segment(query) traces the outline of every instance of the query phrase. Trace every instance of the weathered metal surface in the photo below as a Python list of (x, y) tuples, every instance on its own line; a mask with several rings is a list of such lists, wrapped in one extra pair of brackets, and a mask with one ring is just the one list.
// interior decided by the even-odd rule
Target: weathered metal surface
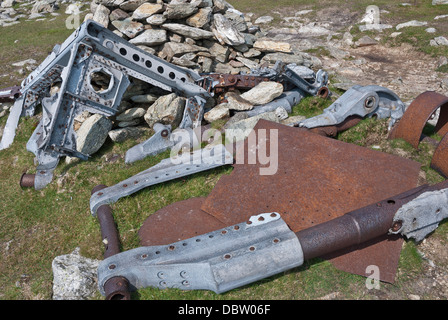
[(361, 118), (375, 116), (380, 119), (390, 118), (389, 128), (392, 128), (396, 121), (402, 117), (405, 109), (405, 105), (395, 93), (387, 88), (375, 85), (361, 86), (355, 85), (342, 95), (330, 106), (323, 111), (322, 114), (300, 121), (295, 125), (299, 127), (312, 128), (327, 126), (334, 126), (340, 124), (350, 117), (357, 116)]
[(223, 228), (227, 225), (200, 209), (205, 199), (205, 198), (202, 197), (198, 198), (192, 198), (174, 203), (163, 208), (154, 213), (147, 218), (142, 225), (138, 233), (140, 240), (140, 244), (143, 246), (164, 245), (182, 240)]
[(439, 118), (435, 128), (435, 132), (442, 137), (448, 132), (448, 97), (432, 91), (428, 91), (419, 95), (409, 106), (406, 110), (402, 118), (399, 122), (393, 129), (390, 134), (389, 139), (395, 139), (399, 138), (403, 139), (409, 143), (415, 148), (417, 149), (422, 138), (422, 132), (427, 122), (437, 109), (440, 108)]
[[(215, 187), (205, 201), (201, 209), (226, 224), (232, 224), (248, 219), (248, 215), (271, 211), (279, 212), (293, 231), (297, 232), (363, 207), (416, 187), (420, 166), (417, 162), (324, 137), (300, 128), (295, 128), (260, 120), (255, 128), (255, 133), (264, 128), (268, 134), (274, 130), (278, 131), (278, 171), (272, 175), (260, 175), (260, 168), (264, 167), (257, 158), (256, 164), (240, 163), (237, 158), (231, 175), (222, 176)], [(357, 260), (351, 259), (352, 253), (340, 256), (332, 261), (336, 267), (349, 272), (365, 275), (367, 265), (377, 265), (382, 269), (382, 281), (393, 282), (401, 244), (392, 245), (390, 240), (379, 242), (365, 248), (358, 248)], [(243, 150), (249, 150), (246, 142)], [(250, 159), (247, 152), (245, 159)], [(253, 146), (250, 150), (258, 150)]]
[(427, 188), (427, 190), (411, 201), (406, 203), (398, 210), (393, 219), (395, 227), (391, 228), (391, 233), (399, 233), (418, 242), (422, 241), (426, 236), (437, 228), (440, 222), (448, 217), (448, 211), (447, 207), (448, 199), (448, 180), (446, 180), (431, 188)]
[(0, 90), (0, 102), (13, 102), (14, 100), (19, 98), (21, 94), (21, 87), (19, 86), (11, 86), (13, 87), (9, 87), (1, 89)]
[(300, 266), (303, 262), (303, 253), (298, 239), (278, 213), (269, 212), (249, 217), (249, 221), (218, 229), (211, 232), (165, 245), (140, 247), (115, 255), (103, 260), (98, 267), (98, 280), (100, 292), (106, 280), (111, 278), (120, 277), (126, 278), (133, 288), (155, 287), (160, 288), (178, 288), (184, 290), (198, 290), (202, 289), (211, 290), (217, 293), (221, 293), (288, 270)]
[(238, 89), (250, 89), (254, 87), (260, 83), (265, 81), (269, 81), (269, 78), (259, 76), (249, 75), (237, 75), (231, 74), (213, 73), (208, 74), (203, 75), (210, 78), (215, 82), (213, 87), (216, 94), (220, 94), (230, 90), (231, 91)]
[(448, 178), (448, 134), (445, 134), (445, 135), (442, 139), (438, 144), (434, 152), (431, 162), (430, 166), (437, 171), (446, 178)]
[[(383, 200), (345, 214), (339, 217), (310, 228), (302, 230), (296, 233), (301, 243), (305, 259), (309, 259), (329, 254), (337, 250), (361, 244), (391, 234), (398, 234), (409, 235), (409, 229), (420, 231), (425, 228), (432, 231), (438, 226), (426, 216), (431, 216), (436, 210), (430, 213), (425, 209), (428, 200), (434, 202), (434, 205), (428, 205), (428, 207), (434, 206), (440, 208), (442, 203), (446, 203), (446, 197), (448, 185), (448, 180), (432, 186), (426, 185), (414, 188), (403, 193), (389, 197)], [(447, 217), (446, 210), (440, 209), (438, 213), (443, 211), (438, 222)], [(419, 221), (414, 228), (411, 223), (414, 219)], [(429, 232), (425, 231), (423, 236), (418, 238), (420, 242)]]

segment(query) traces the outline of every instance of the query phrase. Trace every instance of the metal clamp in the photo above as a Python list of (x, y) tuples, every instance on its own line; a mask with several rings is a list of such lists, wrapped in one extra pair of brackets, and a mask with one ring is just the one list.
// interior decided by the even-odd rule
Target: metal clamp
[(394, 125), (396, 121), (400, 119), (404, 113), (405, 105), (395, 93), (388, 89), (383, 87), (374, 85), (364, 86), (355, 85), (338, 98), (332, 105), (325, 109), (321, 115), (306, 119), (296, 124), (295, 126), (308, 128), (312, 128), (338, 125), (342, 123), (350, 117), (356, 116), (362, 118), (375, 116), (379, 119), (390, 118), (389, 129)]

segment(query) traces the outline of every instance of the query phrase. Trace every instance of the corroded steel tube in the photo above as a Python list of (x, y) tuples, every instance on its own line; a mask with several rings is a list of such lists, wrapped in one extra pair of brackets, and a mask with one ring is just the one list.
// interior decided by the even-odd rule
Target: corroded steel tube
[[(105, 247), (104, 258), (107, 258), (113, 255), (120, 253), (120, 243), (118, 233), (115, 224), (110, 206), (106, 205), (101, 205), (97, 211), (97, 216), (101, 229), (102, 241)], [(107, 300), (130, 300), (130, 291), (127, 279), (120, 277), (114, 277), (105, 282), (104, 288)], [(107, 187), (104, 185), (99, 185), (92, 189), (92, 194), (97, 192)]]
[(19, 183), (22, 188), (34, 187), (35, 175), (36, 174), (29, 174), (23, 173), (21, 177)]
[(424, 185), (395, 196), (348, 213), (344, 215), (312, 227), (297, 232), (296, 234), (301, 244), (305, 260), (317, 257), (321, 257), (334, 252), (357, 245), (387, 234), (391, 230), (396, 231), (400, 229), (401, 225), (392, 221), (398, 209), (424, 192), (437, 190), (448, 188), (448, 180), (445, 181), (433, 186)]

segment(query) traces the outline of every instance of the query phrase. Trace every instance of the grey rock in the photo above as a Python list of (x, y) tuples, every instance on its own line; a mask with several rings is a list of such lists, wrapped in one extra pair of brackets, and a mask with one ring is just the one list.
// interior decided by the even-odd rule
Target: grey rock
[(151, 103), (155, 102), (158, 98), (158, 96), (153, 94), (143, 94), (141, 95), (136, 95), (131, 97), (131, 101), (135, 102), (136, 103)]
[(18, 67), (22, 67), (26, 65), (34, 65), (38, 62), (36, 60), (32, 59), (27, 59), (25, 60), (13, 63), (12, 66)]
[(427, 25), (427, 22), (425, 21), (422, 22), (422, 21), (413, 20), (411, 21), (399, 24), (396, 26), (396, 30), (399, 30), (406, 27), (416, 27), (423, 26)]
[(138, 107), (133, 107), (135, 108), (131, 108), (120, 114), (116, 117), (116, 120), (119, 121), (128, 121), (135, 120), (135, 119), (143, 117), (145, 115), (146, 111), (144, 108)]
[(277, 82), (271, 81), (262, 82), (253, 88), (246, 92), (241, 95), (243, 99), (254, 105), (261, 105), (266, 104), (278, 97), (283, 93), (283, 85)]
[(122, 33), (131, 39), (133, 38), (144, 30), (145, 28), (143, 24), (139, 22), (135, 21), (131, 18), (127, 18), (123, 20), (116, 20), (111, 22), (111, 24), (115, 27)]
[(101, 4), (100, 3), (97, 7), (93, 16), (93, 20), (101, 25), (105, 28), (108, 28), (109, 22), (109, 17), (110, 11), (108, 8)]
[(244, 111), (253, 109), (254, 105), (248, 101), (244, 99), (238, 94), (234, 92), (229, 92), (227, 93), (226, 93), (225, 97), (227, 101), (227, 108), (231, 110)]
[(17, 3), (16, 2), (15, 0), (5, 0), (1, 2), (1, 8), (10, 8)]
[(431, 42), (431, 45), (436, 46), (448, 46), (448, 39), (442, 36), (438, 36), (440, 37), (435, 37), (433, 41), (435, 42)]
[(121, 9), (117, 8), (110, 13), (109, 17), (110, 21), (121, 20), (122, 20), (126, 19), (130, 17), (128, 13)]
[(223, 103), (216, 106), (209, 111), (204, 114), (204, 120), (205, 120), (209, 123), (211, 123), (215, 121), (225, 119), (229, 117), (230, 116), (230, 112), (227, 103)]
[(306, 119), (306, 117), (304, 116), (299, 115), (295, 116), (289, 117), (283, 120), (281, 120), (281, 123), (285, 125), (289, 125), (297, 123), (302, 121)]
[(214, 42), (204, 42), (204, 46), (209, 49), (210, 54), (214, 57), (216, 61), (223, 63), (226, 63), (229, 57), (230, 51), (229, 47), (227, 46), (223, 46), (218, 43)]
[(242, 32), (246, 32), (248, 29), (247, 23), (246, 23), (244, 15), (239, 11), (234, 9), (229, 9), (225, 12), (224, 16), (231, 21), (233, 25), (238, 31)]
[(52, 262), (53, 282), (53, 300), (86, 300), (90, 298), (98, 291), (97, 276), (97, 269), (100, 261), (82, 257), (79, 253), (79, 248), (78, 248), (70, 254), (58, 256), (54, 258)]
[(206, 52), (207, 50), (206, 48), (195, 45), (191, 45), (186, 43), (184, 43), (166, 42), (168, 43), (165, 43), (161, 51), (162, 56), (166, 57), (167, 61), (171, 61), (173, 57), (179, 57), (187, 53), (193, 52), (197, 52), (202, 51)]
[(279, 52), (290, 53), (292, 52), (290, 43), (286, 42), (273, 41), (269, 40), (258, 40), (253, 44), (253, 48), (262, 52)]
[(133, 19), (140, 20), (146, 19), (152, 15), (157, 14), (163, 12), (163, 5), (158, 3), (144, 3), (141, 5), (133, 12), (132, 17)]
[(162, 15), (164, 14), (156, 14), (152, 15), (146, 19), (146, 22), (151, 25), (159, 26), (163, 24), (167, 19)]
[(296, 63), (294, 64), (300, 65), (304, 64), (305, 59), (303, 55), (299, 55), (280, 53), (269, 53), (264, 56), (261, 60), (263, 62), (267, 62), (273, 64), (277, 61), (281, 61), (287, 64)]
[(121, 128), (126, 128), (135, 126), (139, 125), (142, 121), (142, 119), (141, 118), (137, 118), (132, 120), (126, 121), (122, 121), (118, 122), (118, 127)]
[(151, 131), (151, 129), (147, 127), (141, 126), (130, 126), (128, 127), (115, 129), (110, 131), (109, 132), (108, 134), (110, 139), (114, 142), (119, 142), (117, 143), (123, 142), (128, 139), (136, 139), (145, 136), (149, 135)]
[(437, 5), (448, 4), (448, 0), (432, 0), (432, 5)]
[(234, 8), (231, 4), (224, 0), (213, 0), (213, 13), (224, 13), (229, 9), (234, 9)]
[(167, 40), (167, 34), (166, 30), (158, 29), (147, 29), (142, 33), (129, 41), (131, 43), (135, 45), (157, 46), (158, 45), (165, 43)]
[(199, 65), (195, 62), (194, 61), (196, 58), (197, 57), (195, 53), (188, 53), (186, 54), (185, 54), (180, 57), (173, 57), (172, 62), (173, 63), (177, 65), (189, 68), (198, 66)]
[(59, 9), (58, 1), (54, 0), (43, 0), (35, 2), (30, 12), (31, 14), (36, 13), (51, 13)]
[(254, 23), (257, 24), (266, 24), (271, 22), (275, 19), (271, 16), (262, 16), (258, 18), (257, 18)]
[(181, 35), (187, 37), (191, 38), (195, 40), (206, 39), (213, 38), (213, 33), (199, 28), (188, 26), (183, 24), (173, 23), (167, 23), (162, 25), (162, 28)]
[(244, 36), (234, 27), (230, 20), (225, 17), (224, 15), (220, 14), (214, 14), (213, 17), (212, 31), (217, 39), (222, 45), (226, 44), (228, 45), (235, 46), (242, 45), (246, 43)]
[(244, 66), (250, 69), (253, 69), (258, 67), (258, 60), (249, 59), (242, 57), (236, 57), (236, 61), (237, 60), (245, 65)]
[(364, 36), (357, 41), (355, 43), (356, 46), (359, 47), (369, 46), (378, 44), (378, 42), (377, 41), (373, 39), (368, 36)]
[(175, 4), (171, 3), (169, 4), (168, 4), (164, 13), (163, 13), (166, 18), (170, 20), (174, 20), (186, 18), (197, 12), (199, 10), (198, 5), (198, 4), (191, 3), (187, 3)]
[(93, 154), (99, 150), (104, 143), (112, 126), (112, 121), (104, 116), (98, 114), (94, 114), (82, 123), (82, 124), (78, 131), (76, 132), (77, 136), (76, 142), (78, 151), (83, 153), (89, 155)]
[(157, 121), (166, 125), (169, 124), (173, 127), (178, 126), (182, 120), (186, 99), (182, 97), (178, 97), (175, 93), (171, 93), (160, 97), (149, 107), (144, 117), (144, 119), (151, 129)]
[(190, 26), (198, 28), (202, 28), (206, 25), (211, 21), (212, 9), (213, 8), (205, 7), (207, 8), (202, 8), (197, 11), (199, 12), (197, 12), (186, 19), (186, 23)]
[[(130, 1), (126, 1), (122, 2), (119, 6), (121, 10), (128, 11), (128, 12), (136, 10), (139, 6), (146, 2), (148, 2), (145, 0), (128, 0)], [(154, 1), (147, 1), (149, 2), (153, 2)]]

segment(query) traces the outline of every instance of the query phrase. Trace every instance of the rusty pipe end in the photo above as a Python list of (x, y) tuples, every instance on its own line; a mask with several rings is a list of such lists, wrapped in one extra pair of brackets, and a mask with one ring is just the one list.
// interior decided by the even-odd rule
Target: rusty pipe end
[(104, 285), (104, 290), (106, 298), (106, 300), (131, 300), (130, 294), (129, 283), (127, 279), (123, 277), (117, 276), (109, 279), (108, 279)]
[(34, 187), (35, 178), (35, 174), (31, 174), (23, 173), (20, 179), (20, 180), (19, 184), (21, 188), (25, 188)]
[(97, 192), (105, 188), (107, 188), (107, 186), (102, 184), (96, 186), (92, 189), (91, 194), (92, 195)]

